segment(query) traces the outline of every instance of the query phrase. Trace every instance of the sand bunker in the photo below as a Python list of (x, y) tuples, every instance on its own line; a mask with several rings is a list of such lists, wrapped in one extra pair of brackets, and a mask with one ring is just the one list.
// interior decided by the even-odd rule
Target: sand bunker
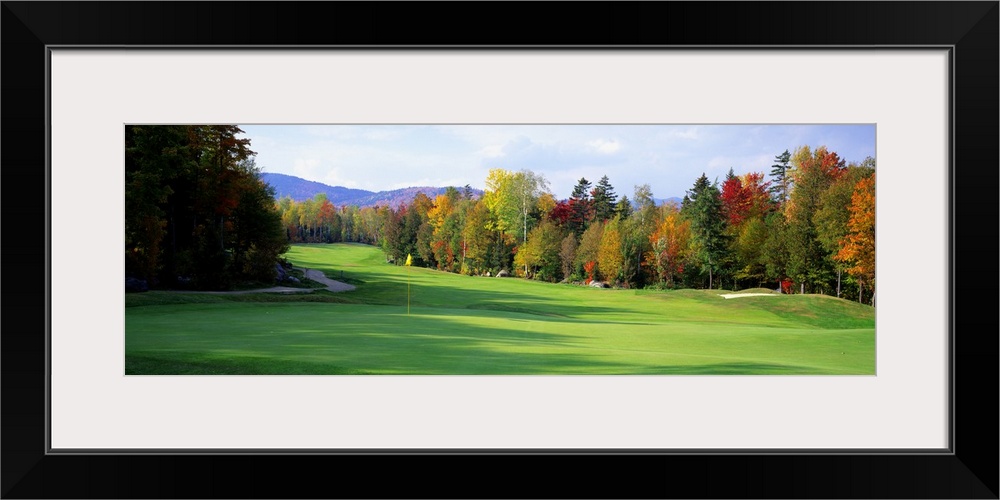
[(763, 296), (778, 296), (781, 294), (767, 293), (734, 293), (730, 294), (720, 294), (720, 296), (726, 299), (738, 298), (740, 297)]

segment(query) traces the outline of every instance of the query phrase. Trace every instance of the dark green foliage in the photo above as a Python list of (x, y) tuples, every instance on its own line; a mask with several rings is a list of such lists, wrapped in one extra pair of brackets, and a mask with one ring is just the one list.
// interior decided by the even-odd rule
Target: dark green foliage
[(770, 174), (773, 179), (772, 185), (769, 190), (772, 194), (772, 199), (779, 203), (784, 203), (788, 200), (790, 187), (789, 171), (789, 164), (791, 157), (791, 153), (786, 149), (782, 154), (776, 156)]
[(275, 206), (274, 194), (259, 178), (259, 172), (253, 161), (248, 139), (237, 138), (243, 130), (231, 125), (146, 126), (133, 125), (125, 127), (126, 205), (125, 236), (126, 275), (139, 277), (165, 286), (191, 286), (207, 289), (226, 289), (241, 281), (273, 282), (277, 257), (287, 250), (287, 236), (281, 225), (280, 214)]
[(712, 288), (716, 271), (721, 269), (727, 246), (727, 242), (724, 232), (725, 228), (720, 191), (714, 183), (710, 183), (704, 173), (696, 181), (692, 188), (685, 197), (686, 203), (682, 209), (682, 214), (691, 221), (692, 241), (694, 249), (693, 255), (701, 271), (708, 274), (708, 287)]
[[(275, 193), (271, 186), (262, 182), (256, 176), (247, 180), (247, 185), (241, 193), (238, 204), (232, 215), (232, 244), (233, 265), (236, 276), (243, 277), (254, 281), (267, 283), (273, 280), (275, 272), (274, 265), (289, 248), (281, 223), (280, 215), (274, 208), (273, 201)], [(247, 165), (251, 173), (257, 173), (252, 161)]]
[(615, 213), (623, 219), (626, 219), (630, 217), (633, 211), (632, 204), (627, 196), (623, 196), (616, 205), (615, 209)]
[(616, 209), (617, 196), (606, 174), (598, 182), (592, 193), (593, 195), (593, 203), (594, 219), (598, 221), (606, 221), (614, 217)]
[(571, 215), (568, 226), (575, 234), (580, 235), (589, 227), (590, 223), (593, 219), (593, 204), (594, 200), (590, 197), (590, 189), (592, 184), (585, 178), (581, 178), (573, 190), (570, 199)]

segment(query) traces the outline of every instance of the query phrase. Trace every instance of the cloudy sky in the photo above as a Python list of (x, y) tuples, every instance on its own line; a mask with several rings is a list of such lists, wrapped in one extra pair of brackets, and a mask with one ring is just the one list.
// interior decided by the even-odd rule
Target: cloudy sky
[(655, 198), (682, 197), (702, 173), (721, 182), (731, 167), (738, 174), (754, 171), (768, 174), (776, 156), (804, 145), (814, 148), (824, 145), (849, 162), (860, 162), (868, 156), (875, 157), (875, 125), (240, 125), (257, 155), (256, 162), (266, 172), (287, 174), (330, 185), (379, 191), (415, 186), (465, 186), (483, 189), (488, 169), (529, 170), (543, 174), (550, 184), (550, 190), (558, 199), (567, 198), (581, 176), (594, 183), (606, 174), (618, 195), (632, 196), (635, 185), (650, 184)]

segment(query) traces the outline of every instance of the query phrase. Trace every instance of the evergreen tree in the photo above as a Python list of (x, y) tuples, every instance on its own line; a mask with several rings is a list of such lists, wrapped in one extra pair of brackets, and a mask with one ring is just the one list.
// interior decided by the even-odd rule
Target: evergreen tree
[(573, 190), (570, 199), (571, 214), (568, 225), (575, 234), (580, 235), (589, 227), (590, 223), (593, 219), (593, 201), (590, 197), (591, 187), (592, 184), (585, 178), (581, 178)]
[(683, 209), (685, 217), (691, 221), (692, 243), (693, 254), (696, 261), (701, 267), (702, 272), (707, 272), (709, 276), (709, 288), (713, 287), (714, 274), (720, 269), (720, 264), (727, 248), (726, 239), (724, 234), (725, 224), (722, 211), (721, 194), (716, 184), (709, 182), (704, 172), (696, 181), (693, 187), (686, 195), (688, 202)]
[(632, 203), (627, 196), (623, 196), (618, 202), (615, 207), (615, 214), (623, 219), (628, 219), (631, 215), (633, 211)]
[(775, 164), (772, 165), (771, 176), (774, 180), (772, 185), (769, 190), (772, 194), (772, 198), (778, 203), (783, 204), (789, 200), (790, 180), (789, 163), (791, 159), (791, 154), (787, 149), (783, 153), (775, 157)]
[(593, 190), (593, 201), (594, 219), (598, 221), (606, 221), (614, 217), (617, 199), (614, 189), (611, 185), (606, 175), (601, 178), (596, 186)]

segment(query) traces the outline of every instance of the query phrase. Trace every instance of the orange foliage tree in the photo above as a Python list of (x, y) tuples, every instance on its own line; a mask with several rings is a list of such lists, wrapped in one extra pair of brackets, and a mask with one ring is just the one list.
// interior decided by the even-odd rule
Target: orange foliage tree
[[(848, 233), (842, 241), (842, 247), (835, 258), (848, 264), (847, 272), (858, 281), (862, 289), (866, 284), (872, 295), (872, 301), (874, 305), (875, 275), (875, 175), (860, 180), (856, 185), (849, 209)], [(862, 301), (863, 292), (859, 292), (859, 301)]]
[(664, 282), (669, 286), (673, 287), (675, 277), (683, 273), (684, 263), (687, 258), (690, 245), (691, 230), (689, 221), (682, 218), (678, 210), (674, 207), (668, 205), (667, 212), (663, 220), (649, 237), (651, 249), (647, 254), (647, 262), (656, 272), (658, 280)]

